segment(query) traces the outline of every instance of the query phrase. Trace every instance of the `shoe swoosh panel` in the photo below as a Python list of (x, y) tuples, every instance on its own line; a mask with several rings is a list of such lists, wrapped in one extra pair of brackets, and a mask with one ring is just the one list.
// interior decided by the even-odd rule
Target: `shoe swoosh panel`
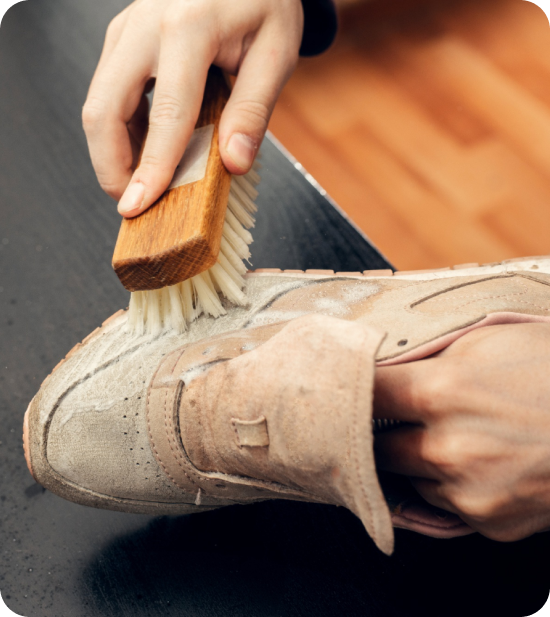
[(546, 275), (539, 277), (522, 274), (505, 274), (491, 277), (470, 277), (439, 290), (430, 282), (424, 284), (424, 293), (415, 299), (411, 298), (400, 310), (386, 305), (383, 297), (372, 317), (376, 324), (377, 319), (386, 323), (388, 334), (377, 359), (379, 362), (396, 358), (429, 342), (482, 321), (488, 314), (504, 312), (541, 316), (550, 316), (550, 278)]
[(464, 277), (449, 284), (450, 280), (419, 281), (407, 286), (396, 286), (394, 281), (387, 283), (384, 291), (377, 295), (372, 306), (358, 320), (388, 333), (377, 355), (377, 362), (392, 360), (429, 342), (482, 321), (490, 313), (503, 312), (536, 315), (550, 315), (550, 277), (546, 275), (503, 274), (489, 277)]
[(379, 362), (395, 358), (437, 338), (472, 325), (482, 320), (490, 312), (514, 312), (539, 315), (550, 314), (549, 276), (544, 274), (503, 273), (504, 274), (423, 280), (411, 280), (388, 278), (374, 281), (340, 278), (326, 278), (304, 283), (294, 289), (285, 289), (264, 305), (256, 309), (245, 324), (246, 328), (294, 319), (304, 315), (314, 313), (362, 323), (388, 333), (376, 357)]

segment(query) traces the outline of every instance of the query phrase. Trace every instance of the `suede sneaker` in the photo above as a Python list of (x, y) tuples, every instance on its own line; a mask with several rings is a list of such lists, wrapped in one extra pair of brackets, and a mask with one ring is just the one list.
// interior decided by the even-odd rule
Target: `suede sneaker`
[(120, 310), (73, 349), (44, 382), (25, 414), (23, 441), (27, 463), (35, 480), (59, 496), (88, 506), (157, 515), (197, 512), (234, 504), (244, 504), (269, 499), (287, 499), (345, 506), (358, 516), (378, 547), (389, 555), (393, 549), (393, 526), (403, 527), (440, 538), (473, 533), (457, 516), (436, 509), (420, 499), (404, 479), (376, 473), (372, 443), (377, 431), (391, 429), (391, 423), (371, 421), (375, 366), (414, 361), (438, 352), (474, 328), (503, 323), (550, 322), (550, 258), (527, 258), (483, 266), (472, 264), (443, 270), (414, 272), (375, 271), (362, 273), (260, 270), (247, 274), (248, 307), (227, 307), (227, 315), (214, 319), (200, 316), (185, 333), (135, 337), (126, 331), (127, 311)]

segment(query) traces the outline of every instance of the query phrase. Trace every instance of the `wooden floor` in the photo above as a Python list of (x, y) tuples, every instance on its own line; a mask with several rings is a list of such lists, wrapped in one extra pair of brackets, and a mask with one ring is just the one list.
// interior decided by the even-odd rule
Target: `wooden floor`
[(344, 13), (339, 38), (329, 52), (317, 58), (303, 59), (282, 95), (269, 128), (399, 269), (439, 267), (462, 262), (489, 262), (515, 257), (550, 253), (550, 29), (543, 11), (524, 0), (438, 0), (433, 4), (392, 0), (382, 0), (382, 4), (355, 6)]

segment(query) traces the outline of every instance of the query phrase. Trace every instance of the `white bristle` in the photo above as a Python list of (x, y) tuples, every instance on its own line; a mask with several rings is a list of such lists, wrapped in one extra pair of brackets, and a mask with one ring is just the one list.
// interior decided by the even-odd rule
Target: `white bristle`
[(138, 291), (131, 294), (128, 315), (128, 321), (127, 326), (129, 330), (133, 331), (140, 336), (144, 334), (145, 328), (145, 320), (143, 299), (144, 293), (143, 291)]
[(183, 333), (187, 329), (186, 316), (185, 317), (184, 303), (180, 294), (179, 285), (175, 285), (167, 288), (168, 290), (170, 306), (170, 325), (173, 330), (179, 333)]
[(228, 208), (236, 217), (243, 226), (248, 229), (254, 226), (255, 220), (251, 213), (242, 205), (238, 198), (230, 191), (228, 202)]
[(215, 293), (215, 287), (209, 273), (209, 270), (206, 270), (199, 275), (207, 284), (212, 292)]
[(244, 281), (243, 276), (247, 273), (247, 269), (242, 260), (237, 260), (237, 264), (240, 269), (236, 269), (223, 252), (221, 249), (218, 258), (218, 262), (225, 271), (228, 274), (241, 289), (244, 285)]
[(228, 209), (226, 212), (226, 216), (225, 220), (236, 234), (248, 245), (252, 243), (253, 239), (251, 233), (243, 227), (243, 225), (239, 222), (234, 214)]
[(239, 257), (241, 259), (249, 259), (250, 253), (247, 245), (236, 233), (230, 226), (227, 222), (224, 222), (223, 232), (223, 236), (228, 242)]
[(222, 294), (235, 304), (242, 306), (247, 305), (247, 298), (236, 283), (232, 279), (230, 275), (225, 271), (219, 263), (216, 263), (210, 270), (211, 276), (215, 279), (219, 286)]
[(201, 305), (205, 313), (213, 317), (218, 317), (227, 313), (226, 312), (221, 303), (218, 295), (213, 288), (213, 286), (207, 271), (193, 277), (192, 281), (194, 286), (200, 299)]
[(161, 315), (161, 306), (162, 290), (145, 291), (145, 314), (144, 316), (146, 324), (146, 330), (148, 334), (156, 335), (163, 331), (163, 323)]
[(244, 176), (249, 184), (253, 187), (255, 187), (259, 184), (260, 180), (260, 176), (258, 172), (256, 170), (252, 169)]
[(258, 192), (254, 187), (261, 181), (257, 170), (261, 169), (261, 165), (256, 159), (251, 170), (243, 176), (234, 176), (232, 179), (218, 260), (212, 268), (179, 284), (158, 290), (132, 292), (128, 313), (127, 329), (135, 335), (140, 336), (147, 334), (155, 336), (167, 331), (182, 333), (186, 331), (188, 325), (203, 313), (215, 318), (225, 315), (226, 311), (219, 296), (227, 298), (233, 304), (244, 306), (249, 302), (243, 290), (245, 284), (244, 277), (248, 269), (242, 261), (250, 258), (248, 245), (254, 240), (248, 229), (254, 227), (255, 220), (253, 214), (258, 210), (253, 200), (258, 196)]
[(161, 299), (160, 308), (161, 320), (164, 325), (166, 320), (170, 320), (170, 304), (171, 306), (170, 293), (167, 287), (161, 289)]
[(259, 194), (257, 190), (254, 186), (252, 182), (248, 180), (247, 176), (233, 176), (232, 182), (236, 184), (247, 194), (250, 199), (255, 200)]
[(245, 267), (242, 260), (235, 251), (227, 240), (225, 236), (222, 236), (221, 244), (220, 249), (220, 254), (224, 253), (223, 254), (235, 269), (240, 272), (239, 268)]
[(234, 195), (241, 203), (245, 207), (248, 212), (252, 213), (257, 211), (257, 207), (255, 204), (238, 184), (231, 184), (231, 191)]
[(182, 301), (182, 309), (187, 322), (189, 323), (199, 316), (199, 310), (196, 304), (195, 297), (195, 293), (192, 282), (190, 280), (186, 280), (178, 285)]

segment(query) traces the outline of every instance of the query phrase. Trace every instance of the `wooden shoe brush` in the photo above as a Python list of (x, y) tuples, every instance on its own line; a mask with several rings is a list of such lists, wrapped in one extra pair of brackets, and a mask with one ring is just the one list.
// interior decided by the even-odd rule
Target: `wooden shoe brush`
[(219, 121), (230, 91), (221, 71), (213, 66), (209, 72), (202, 106), (195, 130), (168, 189), (155, 204), (136, 218), (123, 219), (113, 257), (113, 267), (122, 283), (131, 293), (128, 321), (128, 329), (137, 334), (157, 334), (165, 330), (185, 331), (187, 325), (203, 313), (216, 317), (226, 313), (220, 296), (237, 305), (247, 305), (243, 275), (248, 271), (243, 261), (250, 257), (248, 246), (253, 240), (248, 229), (254, 226), (256, 207), (254, 200), (258, 194), (254, 186), (259, 182), (258, 163), (244, 176), (232, 176), (224, 166), (220, 155), (218, 139)]

